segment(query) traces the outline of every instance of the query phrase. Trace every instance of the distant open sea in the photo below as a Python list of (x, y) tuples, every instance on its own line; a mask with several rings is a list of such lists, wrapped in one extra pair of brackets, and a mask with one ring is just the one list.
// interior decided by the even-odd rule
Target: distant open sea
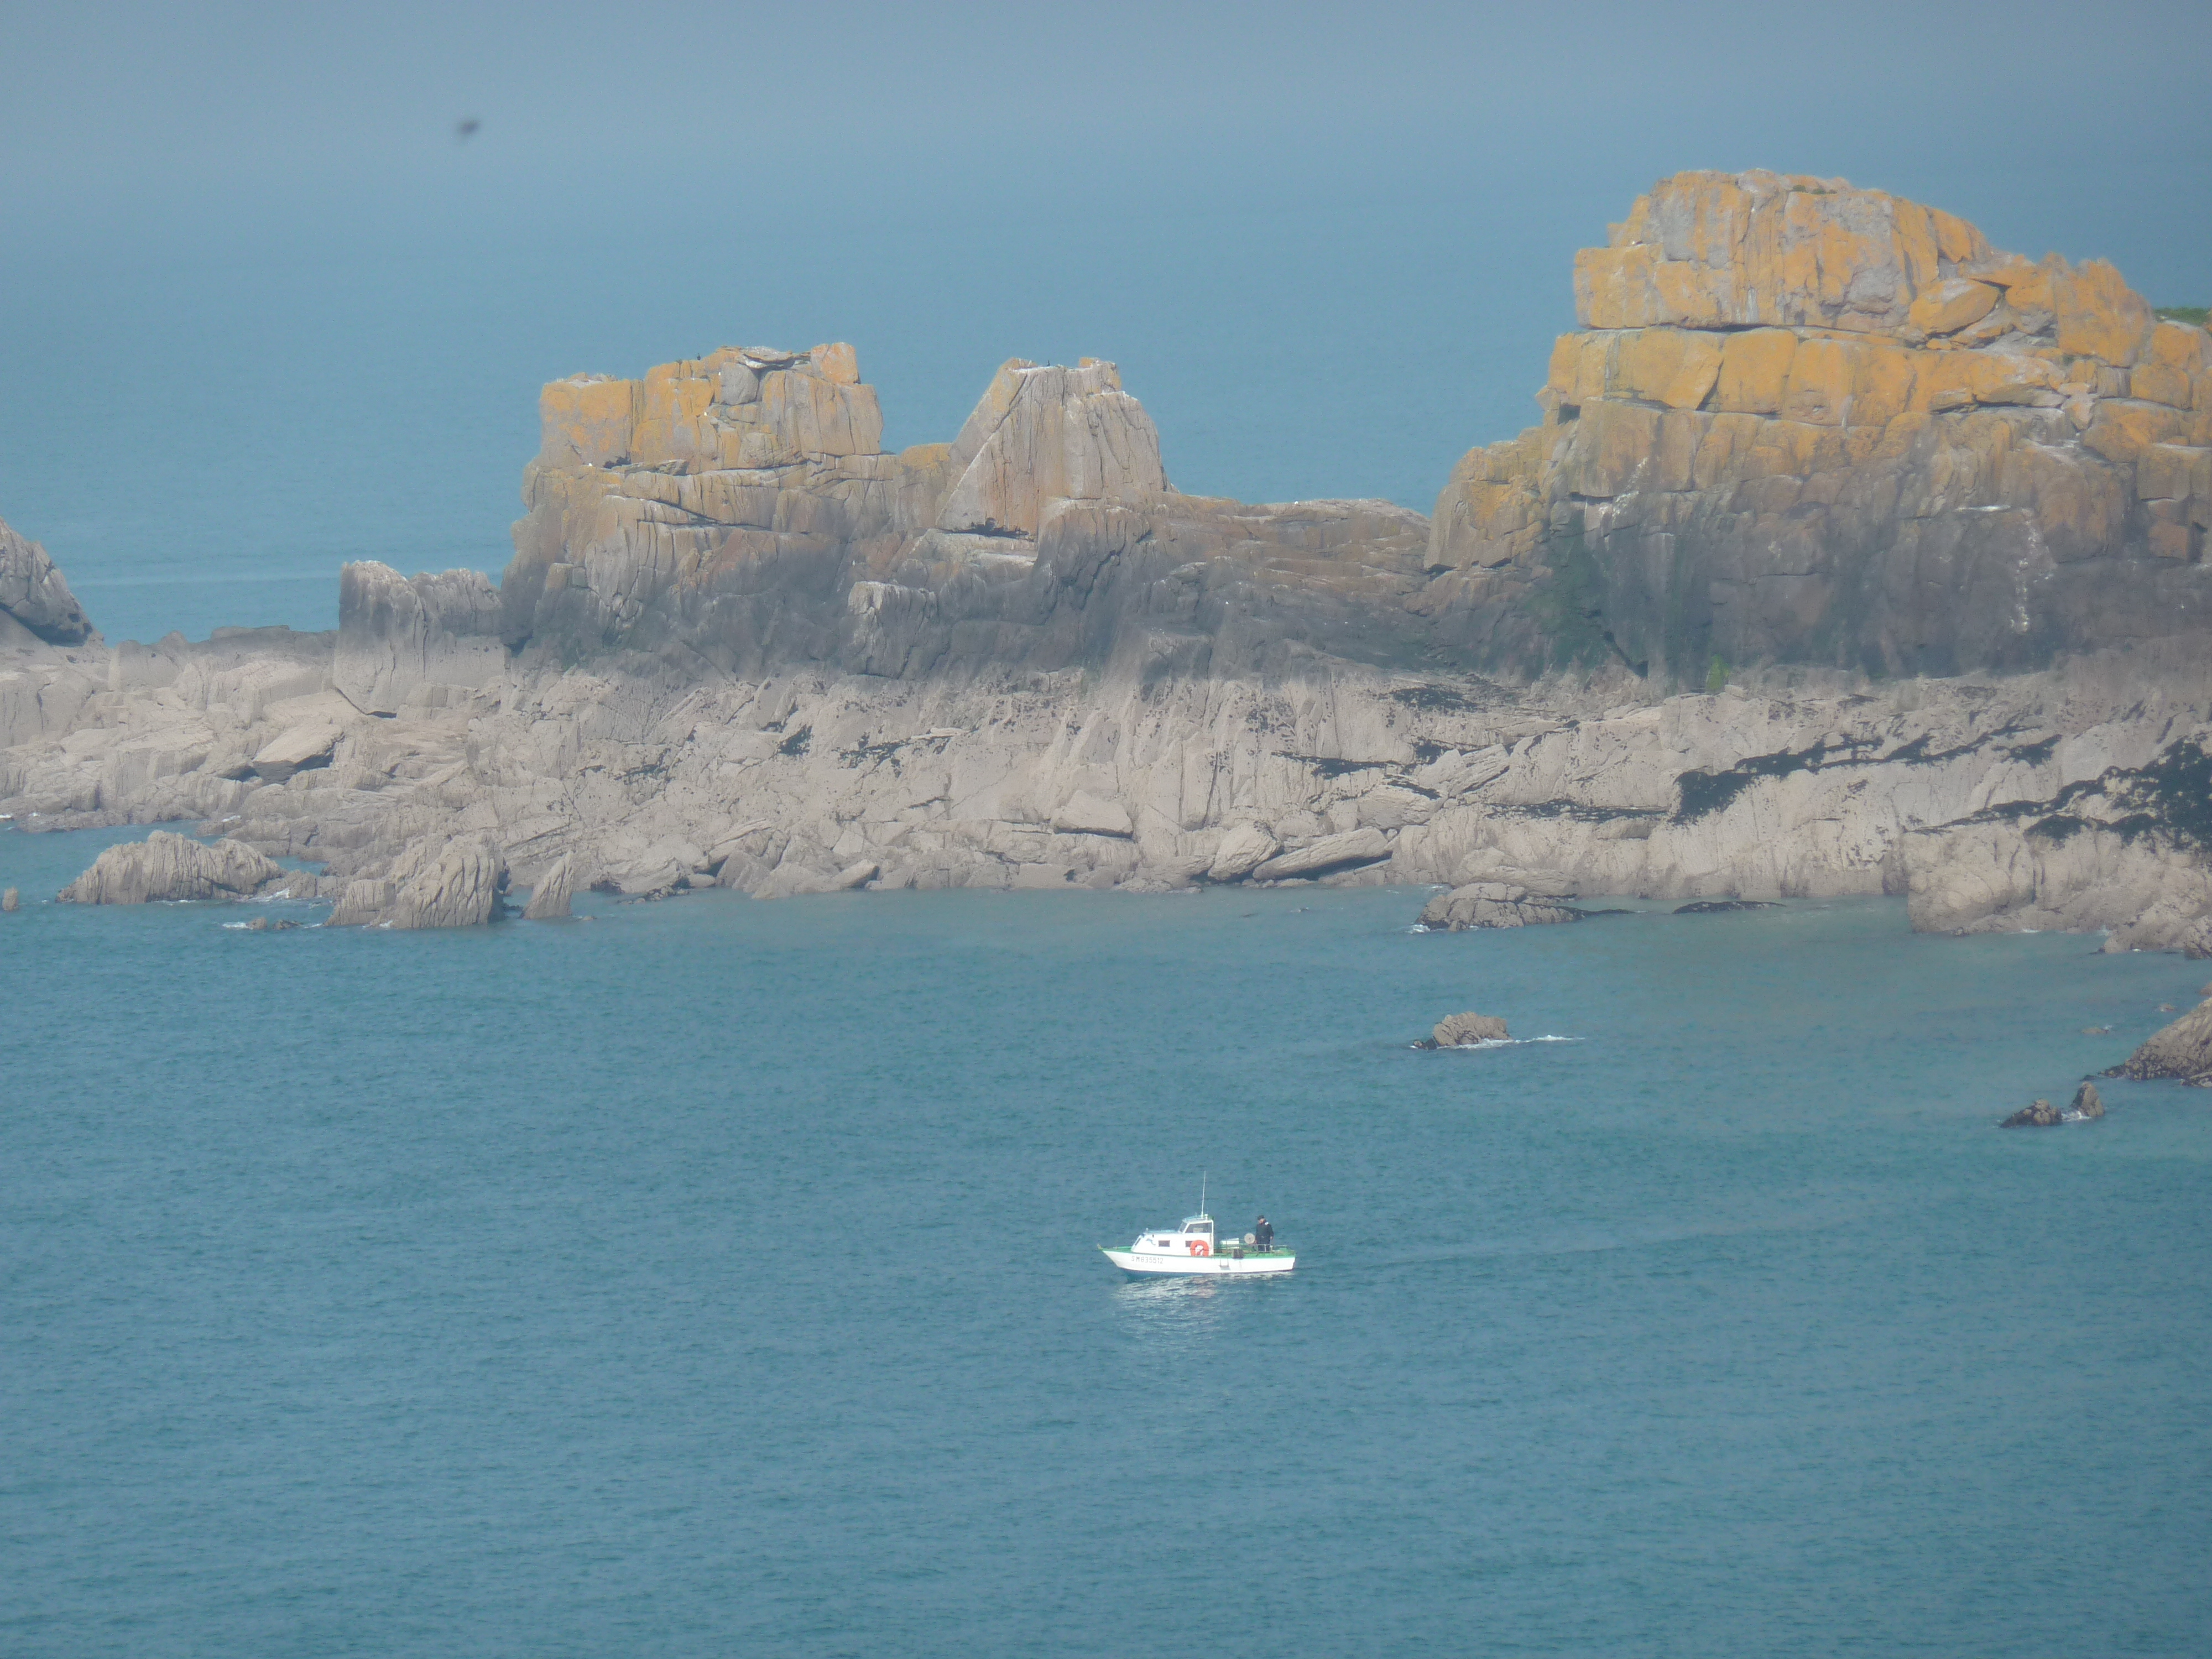
[[(40, 902), (121, 834), (0, 836), (0, 878), (32, 901), (0, 921), (0, 1650), (11, 1656), (1127, 1655), (2191, 1656), (2212, 1649), (2212, 1093), (2112, 1083), (2102, 1123), (2000, 1133), (1999, 1115), (2122, 1057), (2206, 977), (2203, 963), (2094, 952), (2084, 937), (1916, 938), (1889, 900), (1450, 936), (1409, 933), (1417, 891), (848, 895), (763, 904), (719, 893), (659, 905), (586, 900), (592, 920), (435, 934), (239, 931), (246, 908), (76, 908)], [(1125, 1285), (1095, 1249), (1191, 1210), (1205, 1171), (1213, 1213), (1240, 1232), (1264, 1209), (1302, 1259), (1284, 1283)], [(1462, 1054), (1407, 1048), (1441, 1014), (1472, 1007), (1559, 1041)]]

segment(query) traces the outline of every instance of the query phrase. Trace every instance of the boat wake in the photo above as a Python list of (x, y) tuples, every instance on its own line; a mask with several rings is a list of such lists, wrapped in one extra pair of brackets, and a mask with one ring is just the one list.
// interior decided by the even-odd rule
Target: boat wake
[[(1474, 1042), (1439, 1047), (1434, 1052), (1468, 1052), (1553, 1043), (1576, 1043), (1583, 1040), (1569, 1036), (1545, 1035), (1526, 1038), (1482, 1039)], [(1425, 1045), (1415, 1043), (1408, 1046), (1421, 1049)]]

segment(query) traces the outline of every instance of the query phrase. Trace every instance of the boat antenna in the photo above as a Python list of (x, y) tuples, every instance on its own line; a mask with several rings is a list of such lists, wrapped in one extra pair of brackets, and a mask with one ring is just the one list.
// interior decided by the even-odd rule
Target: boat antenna
[(1201, 1182), (1201, 1201), (1199, 1214), (1202, 1218), (1206, 1215), (1206, 1174), (1202, 1169)]

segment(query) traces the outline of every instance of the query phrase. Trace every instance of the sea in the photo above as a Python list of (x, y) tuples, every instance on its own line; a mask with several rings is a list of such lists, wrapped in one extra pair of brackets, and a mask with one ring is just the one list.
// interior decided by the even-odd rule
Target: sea
[[(2004, 1133), (2002, 1115), (2110, 1065), (2192, 1000), (2207, 967), (2067, 935), (1916, 937), (1893, 899), (1681, 916), (1656, 905), (1571, 927), (1449, 935), (1413, 932), (1421, 890), (850, 894), (765, 903), (719, 892), (653, 903), (586, 896), (578, 920), (419, 934), (321, 929), (307, 905), (69, 908), (50, 898), (121, 832), (0, 834), (0, 879), (26, 900), (0, 927), (0, 1650), (12, 1656), (2191, 1656), (2212, 1649), (2212, 1093), (2108, 1081), (2103, 1121)], [(1235, 1233), (1267, 1214), (1299, 1266), (1270, 1283), (1125, 1282), (1098, 1251), (1198, 1208)], [(1470, 1052), (1411, 1047), (1443, 1014), (1503, 1015), (1515, 1041)]]

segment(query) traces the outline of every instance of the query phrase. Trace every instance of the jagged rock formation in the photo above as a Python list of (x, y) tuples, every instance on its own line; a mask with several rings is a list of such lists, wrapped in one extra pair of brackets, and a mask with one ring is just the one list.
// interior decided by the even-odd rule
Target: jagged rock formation
[(2068, 1109), (2070, 1115), (2087, 1121), (2102, 1118), (2106, 1114), (2100, 1092), (2093, 1080), (2084, 1079), (2078, 1086)]
[(2212, 1001), (2208, 1001), (2166, 1025), (2140, 1046), (2116, 1074), (2136, 1079), (2175, 1079), (2199, 1087), (2212, 1087)]
[(1507, 1023), (1503, 1018), (1471, 1012), (1463, 1012), (1446, 1017), (1434, 1026), (1431, 1036), (1415, 1046), (1430, 1049), (1474, 1045), (1486, 1042), (1500, 1042), (1510, 1040)]
[(1484, 880), (1460, 886), (1431, 900), (1421, 911), (1419, 925), (1429, 930), (1451, 932), (1566, 923), (1583, 920), (1585, 912), (1533, 893), (1527, 888), (1510, 882)]
[(568, 917), (572, 913), (572, 859), (563, 854), (538, 879), (523, 913), (526, 920), (551, 920)]
[(954, 442), (882, 453), (880, 411), (848, 346), (793, 353), (736, 348), (654, 369), (635, 383), (580, 376), (545, 388), (541, 453), (525, 472), (526, 506), (500, 596), (507, 642), (564, 663), (617, 649), (656, 653), (679, 671), (757, 674), (779, 663), (823, 664), (889, 678), (1015, 666), (1048, 669), (1127, 656), (1152, 678), (1267, 668), (1319, 647), (1374, 658), (1411, 651), (1420, 623), (1397, 602), (1418, 589), (1428, 526), (1419, 515), (1376, 501), (1257, 507), (1173, 493), (1161, 467), (1158, 432), (1112, 364), (1089, 359), (1073, 368), (1011, 362), (1000, 368)]
[(2202, 560), (2212, 498), (2212, 350), (2203, 330), (2158, 320), (2109, 264), (2005, 255), (1963, 220), (1841, 180), (1692, 172), (1662, 181), (1575, 265), (1579, 331), (1558, 342), (1538, 427), (1466, 457), (1437, 501), (1428, 563), (1438, 574), (1419, 606), (1490, 664), (1522, 668), (1611, 659), (1675, 683), (1699, 683), (1721, 662), (1806, 662), (1897, 676), (2041, 667), (2062, 654), (2212, 628), (2212, 574)]
[(66, 646), (80, 645), (94, 635), (91, 625), (58, 569), (40, 544), (28, 540), (0, 520), (0, 647), (38, 642)]
[(2046, 1099), (2039, 1098), (2003, 1120), (1999, 1127), (2004, 1128), (2024, 1127), (2057, 1127), (2062, 1121), (2061, 1113)]
[[(769, 896), (854, 888), (1421, 882), (1453, 887), (1430, 908), (1443, 927), (1573, 919), (1574, 893), (1706, 901), (1905, 891), (1927, 928), (2114, 927), (2109, 948), (2212, 949), (2204, 754), (2212, 740), (2212, 655), (2204, 649), (2205, 355), (2202, 332), (2154, 324), (2108, 267), (2010, 260), (1962, 222), (1887, 196), (1814, 180), (1692, 173), (1663, 183), (1577, 271), (1585, 329), (1561, 342), (1541, 428), (1465, 462), (1431, 521), (1381, 501), (1249, 506), (1175, 492), (1152, 423), (1109, 362), (1002, 367), (954, 442), (884, 453), (879, 410), (849, 348), (729, 349), (622, 381), (583, 375), (550, 386), (506, 579), (348, 567), (336, 637), (265, 630), (106, 649), (0, 639), (0, 807), (29, 827), (189, 817), (267, 854), (313, 860), (337, 921), (489, 917), (504, 873), (647, 896), (718, 886)], [(1763, 665), (1713, 687), (1713, 656)], [(1875, 679), (1977, 665), (2034, 672)]]
[(63, 902), (96, 904), (136, 904), (157, 902), (232, 900), (250, 897), (271, 884), (285, 883), (289, 872), (260, 853), (234, 841), (220, 840), (205, 844), (179, 834), (155, 830), (145, 842), (116, 845), (103, 851), (92, 866), (58, 896)]
[(383, 877), (361, 877), (347, 883), (325, 925), (361, 926), (405, 930), (481, 926), (495, 919), (509, 875), (504, 852), (490, 837), (472, 836), (442, 844), (429, 837), (413, 842), (392, 861)]

